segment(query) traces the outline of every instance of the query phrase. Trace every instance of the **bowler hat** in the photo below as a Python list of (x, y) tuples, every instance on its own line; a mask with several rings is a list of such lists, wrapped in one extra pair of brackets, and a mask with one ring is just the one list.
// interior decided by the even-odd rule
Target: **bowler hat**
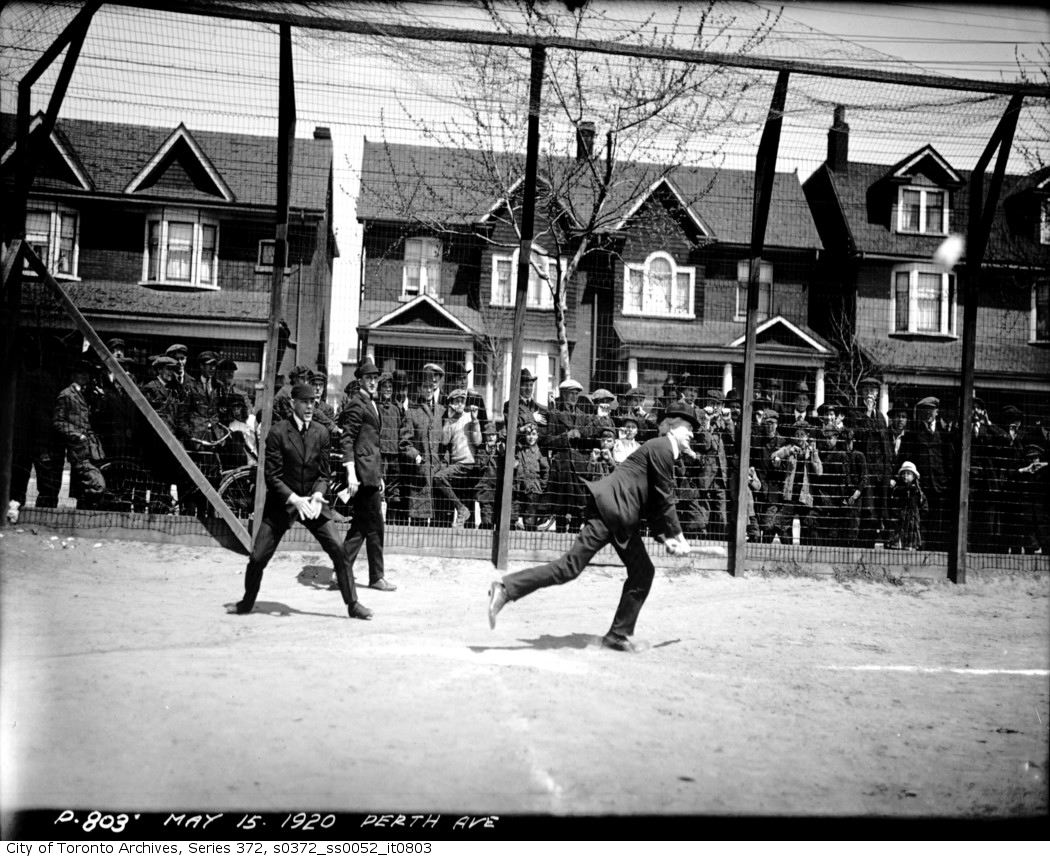
[(380, 371), (371, 359), (366, 358), (355, 370), (354, 374), (356, 378), (360, 378), (366, 375), (379, 375)]
[(315, 395), (314, 390), (311, 384), (300, 383), (293, 386), (291, 393), (291, 399), (298, 400), (313, 401)]
[(185, 344), (177, 343), (171, 345), (167, 348), (165, 353), (170, 356), (177, 353), (188, 354), (188, 348)]
[(699, 425), (699, 421), (695, 412), (690, 406), (680, 403), (673, 403), (663, 412), (663, 419), (678, 418), (685, 420), (690, 423), (694, 430), (698, 429)]

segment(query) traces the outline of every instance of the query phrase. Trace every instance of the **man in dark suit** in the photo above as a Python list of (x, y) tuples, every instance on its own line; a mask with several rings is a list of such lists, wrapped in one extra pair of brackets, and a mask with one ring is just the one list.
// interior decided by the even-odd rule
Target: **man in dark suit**
[(692, 408), (675, 403), (666, 410), (660, 429), (666, 433), (646, 442), (605, 478), (585, 485), (590, 494), (585, 513), (586, 521), (572, 548), (557, 561), (504, 576), (503, 581), (493, 581), (489, 591), (489, 623), (494, 629), (496, 616), (508, 601), (515, 601), (542, 587), (562, 584), (576, 578), (599, 550), (611, 543), (627, 568), (627, 579), (609, 632), (603, 637), (602, 646), (620, 651), (633, 652), (637, 650), (630, 638), (654, 578), (654, 568), (640, 535), (641, 519), (646, 518), (654, 537), (665, 545), (670, 553), (681, 555), (691, 552), (676, 515), (674, 464), (698, 427), (698, 420)]
[(344, 545), (350, 575), (362, 544), (366, 545), (369, 570), (369, 587), (382, 591), (392, 591), (397, 588), (384, 578), (384, 523), (382, 511), (383, 484), (383, 463), (380, 440), (381, 418), (374, 398), (378, 387), (379, 371), (371, 359), (367, 359), (354, 371), (360, 385), (339, 415), (343, 461), (347, 471), (348, 491), (352, 498), (352, 517)]
[(259, 591), (264, 570), (285, 533), (297, 518), (315, 537), (333, 561), (340, 589), (350, 618), (371, 619), (373, 612), (358, 602), (349, 562), (331, 521), (331, 514), (323, 500), (330, 476), (330, 439), (327, 430), (313, 421), (314, 391), (310, 384), (297, 384), (292, 391), (292, 418), (275, 423), (265, 440), (265, 477), (267, 493), (261, 526), (248, 562), (245, 577), (245, 594), (241, 601), (228, 607), (228, 612), (244, 615), (252, 611)]
[(97, 408), (99, 395), (92, 382), (94, 366), (86, 359), (77, 359), (72, 370), (72, 383), (58, 394), (55, 404), (53, 419), (54, 430), (63, 439), (71, 466), (71, 495), (78, 499), (78, 508), (96, 508), (106, 490), (105, 480), (98, 466), (105, 456), (93, 424), (94, 413)]

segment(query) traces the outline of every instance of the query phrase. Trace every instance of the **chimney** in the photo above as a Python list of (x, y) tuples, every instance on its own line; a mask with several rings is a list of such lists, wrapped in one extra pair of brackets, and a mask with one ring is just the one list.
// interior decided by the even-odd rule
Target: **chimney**
[(315, 126), (313, 134), (314, 139), (326, 139), (330, 140), (332, 138), (330, 128), (326, 126)]
[(827, 162), (829, 169), (837, 172), (846, 173), (848, 169), (848, 155), (849, 127), (845, 120), (845, 106), (837, 105), (834, 110), (833, 123), (828, 133)]
[(593, 158), (593, 145), (595, 133), (595, 124), (589, 121), (579, 122), (576, 135), (577, 147), (577, 152), (576, 156), (577, 160), (583, 160)]

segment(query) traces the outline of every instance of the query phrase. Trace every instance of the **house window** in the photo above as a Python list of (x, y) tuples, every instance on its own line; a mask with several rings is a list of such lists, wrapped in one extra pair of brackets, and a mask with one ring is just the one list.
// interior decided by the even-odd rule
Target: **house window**
[[(532, 261), (529, 267), (529, 281), (526, 306), (532, 309), (552, 309), (554, 305), (553, 283), (558, 283), (558, 262), (546, 254), (542, 247), (534, 247), (531, 257)], [(493, 255), (491, 304), (497, 306), (513, 306), (515, 302), (516, 276), (519, 254), (517, 250), (511, 255)], [(563, 259), (561, 264), (563, 269), (567, 261)]]
[[(274, 239), (264, 239), (259, 241), (256, 268), (256, 273), (272, 273), (275, 255), (275, 251), (276, 243)], [(284, 270), (286, 274), (291, 272), (291, 267), (285, 267)]]
[(146, 283), (204, 288), (217, 288), (219, 229), (217, 220), (196, 212), (160, 210), (147, 216), (143, 278)]
[(643, 264), (626, 264), (623, 313), (627, 315), (646, 315), (693, 318), (695, 269), (691, 267), (679, 267), (670, 255), (661, 250), (650, 255)]
[[(74, 278), (77, 276), (77, 269), (79, 248), (78, 241), (78, 214), (73, 211), (54, 206), (45, 208), (32, 207), (26, 213), (26, 241), (54, 277)], [(28, 271), (28, 263), (24, 266)]]
[(1040, 243), (1045, 245), (1050, 243), (1050, 199), (1042, 199), (1041, 204), (1040, 235)]
[(407, 297), (423, 294), (439, 297), (440, 292), (442, 245), (440, 239), (430, 238), (410, 238), (405, 241), (403, 272), (402, 296)]
[(1030, 341), (1041, 343), (1050, 343), (1050, 280), (1043, 280), (1033, 285), (1031, 303), (1031, 322)]
[[(766, 319), (771, 315), (772, 307), (773, 277), (773, 266), (770, 262), (760, 261), (759, 274), (758, 319)], [(748, 286), (750, 273), (750, 261), (746, 259), (738, 261), (736, 296), (735, 320), (746, 320)]]
[(891, 332), (954, 336), (956, 332), (956, 310), (957, 300), (955, 274), (942, 272), (938, 268), (919, 266), (900, 266), (893, 269)]
[(947, 234), (949, 227), (949, 210), (948, 206), (949, 196), (946, 191), (921, 188), (903, 187), (899, 191), (897, 232), (938, 235)]

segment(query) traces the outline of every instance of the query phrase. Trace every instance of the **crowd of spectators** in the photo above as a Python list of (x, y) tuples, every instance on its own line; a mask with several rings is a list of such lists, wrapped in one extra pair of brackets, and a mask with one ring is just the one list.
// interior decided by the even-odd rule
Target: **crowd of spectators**
[[(743, 498), (749, 541), (870, 548), (946, 550), (952, 534), (958, 476), (955, 469), (962, 428), (942, 418), (939, 399), (928, 396), (911, 405), (897, 403), (885, 415), (877, 409), (880, 381), (869, 377), (858, 382), (858, 404), (828, 401), (814, 409), (804, 382), (784, 396), (777, 382), (756, 390)], [(738, 498), (743, 402), (735, 390), (705, 389), (690, 375), (669, 376), (658, 398), (633, 387), (619, 396), (604, 388), (585, 393), (579, 381), (565, 379), (546, 403), (535, 400), (536, 377), (526, 368), (521, 374), (510, 525), (517, 529), (577, 532), (582, 524), (586, 481), (602, 479), (658, 431), (662, 412), (673, 403), (694, 411), (700, 424), (676, 471), (677, 514), (688, 539), (730, 539)], [(466, 387), (445, 391), (445, 371), (439, 363), (425, 363), (412, 383), (404, 370), (381, 374), (375, 403), (380, 416), (380, 449), (384, 466), (384, 513), (387, 524), (492, 528), (496, 523), (506, 448), (508, 402), (499, 416), (489, 416), (482, 396)], [(122, 491), (110, 481), (124, 471), (104, 467), (110, 460), (134, 461), (165, 494), (172, 485), (176, 496), (192, 496), (192, 481), (103, 366), (80, 359), (44, 416), (39, 407), (24, 409), (23, 445), (16, 453), (9, 519), (17, 519), (31, 468), (37, 469), (38, 507), (56, 506), (64, 458), (70, 462), (71, 492), (81, 508), (106, 508)], [(1008, 405), (994, 420), (979, 396), (973, 401), (972, 452), (969, 479), (969, 550), (980, 552), (1050, 552), (1050, 424)], [(245, 463), (245, 449), (229, 441), (231, 424), (251, 428), (260, 420), (249, 395), (233, 383), (236, 363), (206, 350), (191, 357), (186, 346), (176, 343), (150, 359), (152, 378), (140, 382), (145, 398), (209, 479)], [(315, 385), (315, 419), (337, 438), (353, 381), (335, 406), (326, 401), (327, 374), (298, 365), (274, 394), (273, 421), (290, 416), (290, 389), (299, 382)], [(114, 339), (107, 346), (124, 365), (123, 341)]]

